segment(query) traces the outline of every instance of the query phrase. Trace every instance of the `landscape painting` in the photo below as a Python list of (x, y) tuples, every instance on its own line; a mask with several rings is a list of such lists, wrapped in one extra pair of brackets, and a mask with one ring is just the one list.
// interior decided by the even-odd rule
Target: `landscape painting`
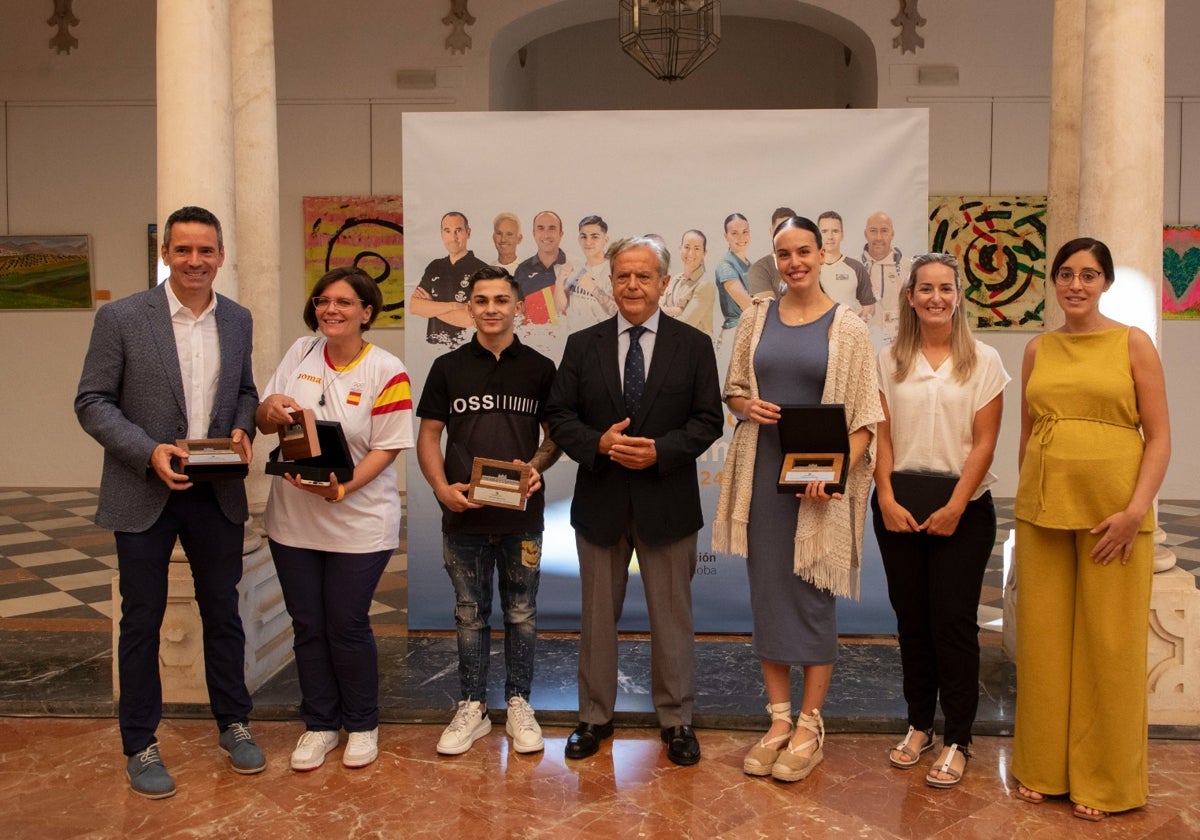
[(88, 235), (28, 235), (24, 236), (0, 236), (0, 310), (55, 310), (92, 308), (92, 280), (90, 270), (90, 245)]

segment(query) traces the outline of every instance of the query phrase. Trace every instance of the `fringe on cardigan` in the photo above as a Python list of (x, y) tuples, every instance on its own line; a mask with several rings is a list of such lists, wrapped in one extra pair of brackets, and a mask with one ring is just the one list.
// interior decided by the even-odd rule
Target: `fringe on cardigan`
[[(860, 594), (861, 524), (855, 510), (865, 510), (874, 453), (874, 423), (882, 418), (875, 381), (873, 358), (864, 326), (850, 318), (851, 327), (841, 325), (846, 312), (836, 312), (830, 339), (830, 360), (823, 402), (841, 402), (851, 397), (849, 409), (858, 408), (858, 427), (869, 427), (872, 436), (864, 456), (847, 477), (845, 497), (824, 503), (800, 504), (794, 540), (793, 572), (816, 587), (843, 597), (858, 598)], [(758, 425), (744, 421), (736, 427), (723, 469), (721, 491), (712, 527), (713, 550), (743, 556), (748, 555), (748, 526), (752, 478), (757, 447)], [(725, 396), (758, 397), (757, 381), (750, 360), (768, 311), (768, 300), (755, 297), (752, 308), (743, 313), (726, 379)], [(844, 330), (860, 332), (866, 355), (853, 361), (843, 357)]]

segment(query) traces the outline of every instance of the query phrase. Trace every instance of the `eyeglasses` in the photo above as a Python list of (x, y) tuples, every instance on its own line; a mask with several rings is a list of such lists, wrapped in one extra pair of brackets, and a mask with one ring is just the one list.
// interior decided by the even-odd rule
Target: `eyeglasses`
[(1061, 268), (1053, 277), (1055, 284), (1061, 286), (1070, 286), (1077, 277), (1083, 285), (1088, 286), (1094, 284), (1103, 279), (1103, 274), (1098, 271), (1090, 269), (1083, 269), (1077, 274), (1069, 268)]
[(312, 297), (311, 301), (315, 309), (319, 311), (332, 307), (339, 311), (343, 311), (351, 309), (357, 304), (366, 304), (360, 299), (336, 298), (320, 297)]

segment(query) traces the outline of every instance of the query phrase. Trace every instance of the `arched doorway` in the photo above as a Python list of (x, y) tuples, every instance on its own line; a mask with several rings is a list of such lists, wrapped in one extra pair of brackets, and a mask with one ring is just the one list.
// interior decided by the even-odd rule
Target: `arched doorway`
[(755, 16), (739, 15), (737, 0), (723, 2), (722, 43), (716, 54), (685, 80), (669, 84), (656, 80), (624, 54), (617, 42), (616, 3), (606, 15), (597, 17), (596, 5), (573, 0), (540, 9), (511, 22), (497, 33), (491, 48), (490, 110), (506, 110), (873, 108), (877, 103), (876, 53), (868, 36), (858, 26), (826, 10), (791, 0), (772, 0), (754, 5)]

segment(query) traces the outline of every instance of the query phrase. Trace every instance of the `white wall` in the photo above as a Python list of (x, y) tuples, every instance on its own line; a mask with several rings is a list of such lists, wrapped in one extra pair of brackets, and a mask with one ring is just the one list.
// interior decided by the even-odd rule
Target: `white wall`
[[(695, 109), (726, 107), (732, 93), (742, 109), (802, 108), (842, 108), (848, 106), (853, 79), (843, 60), (843, 45), (832, 37), (800, 24), (725, 16), (722, 21), (722, 43), (716, 53), (687, 78), (667, 84), (658, 81), (615, 46), (615, 35), (612, 20), (582, 24), (538, 38), (527, 45), (525, 67), (510, 67), (507, 74), (513, 102), (528, 110)], [(686, 142), (687, 135), (720, 130), (717, 124), (683, 127), (674, 142)]]
[[(378, 3), (367, 0), (276, 0), (283, 292), (279, 303), (284, 344), (302, 332), (302, 195), (402, 192), (400, 127), (405, 110), (486, 110), (495, 98), (509, 108), (554, 106), (585, 109), (621, 90), (621, 78), (645, 73), (629, 60), (573, 99), (558, 58), (580, 50), (593, 20), (610, 30), (612, 45), (586, 40), (591, 48), (617, 51), (612, 0), (497, 0), (474, 4), (473, 48), (461, 56), (444, 50), (443, 2)], [(144, 226), (154, 218), (154, 0), (77, 4), (79, 49), (61, 57), (47, 48), (46, 8), (20, 0), (0, 0), (0, 233), (90, 233), (97, 286), (119, 297), (144, 287)], [(925, 47), (914, 55), (893, 48), (895, 5), (871, 0), (724, 0), (726, 16), (778, 18), (782, 25), (746, 22), (746, 31), (827, 48), (828, 40), (803, 33), (799, 23), (858, 46), (854, 61), (877, 68), (879, 107), (929, 107), (931, 124), (930, 190), (935, 194), (1045, 193), (1051, 3), (1046, 0), (1012, 0), (1004, 4), (957, 0), (923, 1)], [(31, 443), (0, 448), (0, 486), (95, 485), (99, 476), (100, 450), (79, 430), (70, 407), (91, 322), (91, 313), (0, 313), (0, 352), (7, 361), (0, 379), (9, 398), (0, 417), (5, 439)], [(1167, 0), (1166, 222), (1200, 224), (1200, 54), (1191, 44), (1200, 28), (1200, 3)], [(1200, 452), (1186, 445), (1190, 419), (1200, 414), (1190, 357), (1200, 348), (1200, 323), (1166, 322), (1162, 344), (1175, 430), (1175, 453), (1161, 496), (1200, 499)], [(1018, 390), (1010, 392), (997, 460), (1001, 495), (1014, 491)], [(741, 75), (711, 73), (711, 107), (746, 107)], [(917, 67), (928, 64), (958, 65), (961, 82), (950, 88), (916, 85)], [(737, 47), (737, 23), (719, 55), (722, 63), (758, 67), (760, 44)], [(395, 85), (398, 68), (435, 68), (439, 85), (431, 90), (402, 90)], [(1015, 377), (1027, 334), (988, 333)], [(516, 69), (516, 49), (532, 42), (539, 76), (524, 87), (508, 78)], [(382, 331), (372, 337), (393, 352), (403, 351), (399, 333)], [(779, 73), (781, 90), (803, 83)], [(538, 39), (566, 28), (564, 40)], [(839, 95), (862, 99), (860, 91), (844, 90)], [(511, 86), (508, 92), (493, 92), (493, 83)], [(767, 82), (756, 76), (757, 97)]]

